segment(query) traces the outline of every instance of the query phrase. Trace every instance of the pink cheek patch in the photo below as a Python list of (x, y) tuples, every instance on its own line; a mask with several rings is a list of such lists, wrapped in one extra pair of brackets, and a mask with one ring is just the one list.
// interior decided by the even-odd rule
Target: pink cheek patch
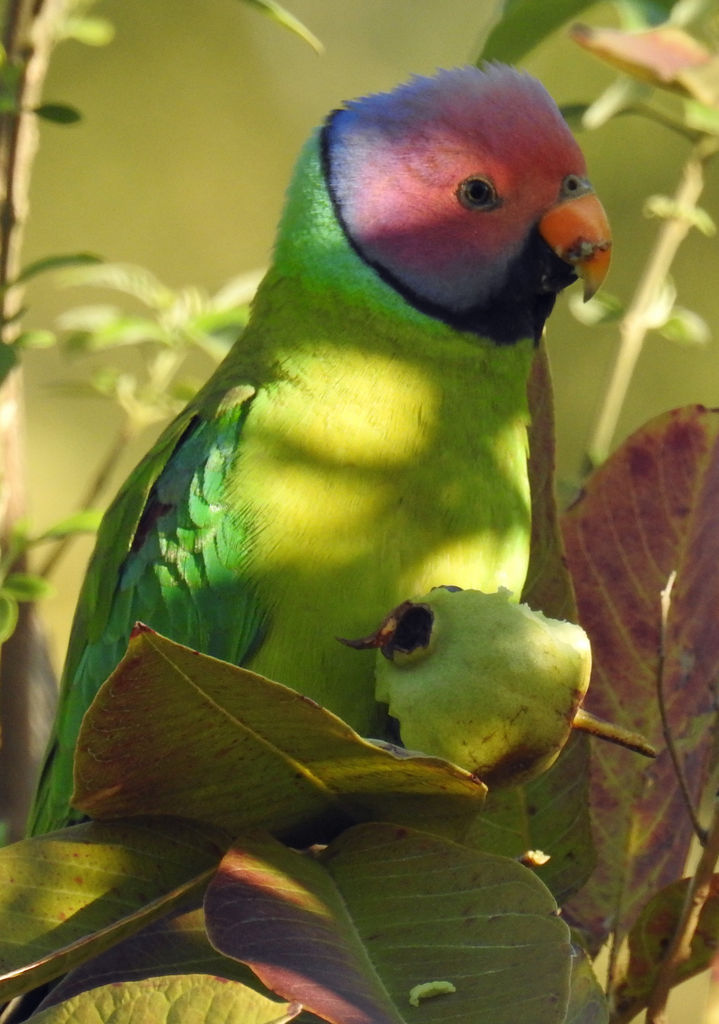
[(352, 216), (356, 238), (369, 259), (397, 272), (415, 275), (465, 275), (469, 267), (480, 266), (500, 242), (502, 233), (501, 211), (485, 212), (469, 211), (460, 205), (452, 189), (429, 189), (422, 183), (413, 184), (405, 180), (401, 185), (401, 202), (398, 203), (396, 185), (364, 190), (360, 203), (355, 204)]

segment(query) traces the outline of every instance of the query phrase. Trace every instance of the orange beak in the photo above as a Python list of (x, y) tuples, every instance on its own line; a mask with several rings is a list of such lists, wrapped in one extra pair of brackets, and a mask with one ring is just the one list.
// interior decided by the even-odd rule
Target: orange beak
[(571, 265), (584, 280), (584, 301), (590, 299), (602, 284), (608, 271), (610, 261), (611, 235), (607, 218), (601, 203), (592, 191), (579, 196), (561, 201), (543, 216), (539, 225), (540, 234), (557, 256)]

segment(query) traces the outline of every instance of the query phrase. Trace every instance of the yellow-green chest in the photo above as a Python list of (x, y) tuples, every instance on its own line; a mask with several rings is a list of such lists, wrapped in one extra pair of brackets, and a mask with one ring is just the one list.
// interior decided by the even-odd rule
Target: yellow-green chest
[(317, 339), (277, 354), (282, 371), (256, 395), (244, 430), (242, 447), (229, 484), (231, 502), (251, 525), (250, 572), (266, 617), (266, 634), (249, 667), (296, 688), (328, 706), (363, 732), (372, 729), (374, 656), (343, 648), (335, 637), (357, 637), (371, 631), (394, 604), (437, 585), (449, 584), (494, 591), (501, 585), (518, 592), (527, 570), (529, 528), (529, 492), (526, 474), (526, 378), (531, 357), (530, 343), (497, 350), (440, 335), (445, 347), (424, 352), (400, 342), (362, 346)]

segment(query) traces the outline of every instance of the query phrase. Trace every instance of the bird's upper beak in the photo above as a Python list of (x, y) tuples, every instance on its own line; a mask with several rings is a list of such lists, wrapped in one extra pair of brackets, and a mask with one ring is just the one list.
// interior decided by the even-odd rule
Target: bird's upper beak
[(611, 233), (605, 212), (595, 193), (588, 191), (578, 196), (561, 200), (544, 215), (539, 224), (540, 234), (557, 256), (571, 265), (584, 280), (584, 301), (591, 298), (602, 284), (609, 268), (611, 244)]

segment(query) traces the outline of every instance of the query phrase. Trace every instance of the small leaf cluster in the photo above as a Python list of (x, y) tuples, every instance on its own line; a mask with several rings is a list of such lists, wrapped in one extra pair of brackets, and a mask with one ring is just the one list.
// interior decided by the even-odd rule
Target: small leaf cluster
[[(714, 5), (710, 0), (693, 3), (677, 3), (670, 7), (668, 19), (656, 26), (656, 5), (637, 3), (617, 5), (624, 26), (619, 29), (592, 29), (578, 24), (571, 32), (575, 41), (620, 74), (590, 105), (576, 105), (566, 111), (569, 119), (587, 129), (597, 130), (616, 117), (630, 115), (657, 123), (688, 141), (691, 154), (704, 165), (719, 151), (719, 56), (711, 46), (700, 39), (701, 30)], [(705, 319), (677, 302), (677, 293), (667, 267), (663, 267), (641, 311), (643, 327), (681, 345), (704, 345), (710, 340), (711, 330)], [(685, 202), (663, 194), (648, 196), (643, 209), (645, 217), (682, 224), (712, 238), (717, 232), (711, 214), (694, 199)], [(628, 316), (636, 318), (637, 311), (613, 295), (602, 294), (583, 307), (574, 296), (569, 305), (577, 318), (587, 324), (616, 321)]]
[(30, 536), (25, 523), (16, 523), (6, 543), (6, 548), (0, 556), (0, 643), (4, 643), (14, 632), (18, 617), (18, 603), (23, 602), (35, 602), (55, 592), (53, 586), (43, 575), (37, 573), (13, 571), (14, 567), (26, 552), (44, 543), (62, 541), (82, 534), (95, 533), (101, 517), (98, 511), (84, 510), (61, 521), (39, 534)]
[[(200, 381), (181, 375), (189, 356), (199, 352), (213, 367), (221, 360), (246, 324), (250, 299), (257, 282), (258, 274), (243, 275), (229, 282), (211, 297), (193, 286), (174, 290), (160, 282), (150, 271), (136, 266), (98, 262), (65, 270), (62, 284), (100, 289), (122, 295), (123, 303), (89, 304), (69, 309), (58, 318), (59, 340), (66, 354), (75, 359), (102, 353), (100, 365), (91, 370), (86, 385), (68, 387), (73, 392), (100, 395), (113, 401), (124, 412), (127, 434), (133, 435), (149, 425), (177, 413), (196, 393)], [(140, 367), (136, 370), (111, 362), (109, 355), (129, 349), (139, 357)], [(140, 308), (139, 312), (127, 312), (130, 303)]]

